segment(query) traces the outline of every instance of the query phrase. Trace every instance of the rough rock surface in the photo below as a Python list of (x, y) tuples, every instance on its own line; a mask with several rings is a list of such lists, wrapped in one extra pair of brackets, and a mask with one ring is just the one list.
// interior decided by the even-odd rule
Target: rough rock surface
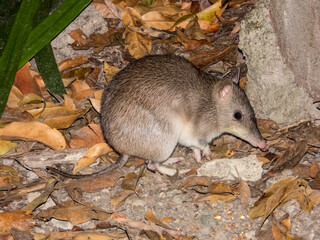
[(281, 125), (293, 123), (310, 117), (319, 118), (320, 113), (316, 108), (313, 102), (319, 99), (320, 82), (317, 80), (320, 72), (319, 63), (320, 40), (319, 39), (320, 11), (316, 11), (320, 6), (320, 1), (309, 1), (302, 4), (298, 1), (288, 1), (264, 0), (257, 3), (254, 10), (247, 15), (245, 20), (241, 24), (240, 40), (239, 47), (243, 52), (246, 58), (248, 69), (248, 80), (247, 90), (248, 96), (254, 106), (257, 116), (263, 118), (269, 118), (274, 120)]

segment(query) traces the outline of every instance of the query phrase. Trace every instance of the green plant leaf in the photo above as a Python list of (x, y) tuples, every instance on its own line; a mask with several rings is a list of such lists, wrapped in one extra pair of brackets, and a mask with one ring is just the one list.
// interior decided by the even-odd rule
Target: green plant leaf
[(35, 28), (31, 32), (27, 41), (24, 51), (23, 56), (20, 61), (19, 66), (20, 67), (22, 66), (28, 61), (48, 43), (66, 27), (76, 16), (80, 14), (83, 9), (92, 1), (90, 0), (67, 0), (60, 5), (58, 9), (57, 9), (49, 16)]
[(24, 44), (27, 40), (29, 34), (33, 26), (33, 18), (37, 11), (41, 3), (41, 0), (23, 0), (20, 6), (11, 29), (8, 40), (2, 53), (0, 60), (0, 113), (2, 113), (5, 107), (11, 87), (13, 83), (15, 76), (16, 72), (19, 68), (19, 63), (23, 52)]
[[(40, 74), (45, 83), (47, 89), (52, 93), (56, 94), (61, 95), (66, 93), (59, 70), (58, 69), (50, 41), (46, 46), (39, 51), (34, 57)], [(52, 5), (53, 4), (51, 0), (47, 0), (42, 2), (41, 6), (37, 14), (34, 19), (34, 24), (36, 26), (49, 16), (52, 8), (55, 9)]]

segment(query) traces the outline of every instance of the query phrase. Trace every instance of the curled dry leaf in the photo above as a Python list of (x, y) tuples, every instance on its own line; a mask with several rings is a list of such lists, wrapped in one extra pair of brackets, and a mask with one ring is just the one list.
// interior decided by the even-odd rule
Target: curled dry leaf
[(43, 122), (44, 123), (53, 128), (60, 129), (65, 129), (71, 126), (72, 123), (77, 119), (81, 117), (85, 114), (87, 113), (90, 108), (90, 106), (82, 106), (82, 108), (76, 109), (72, 107), (60, 106), (57, 105), (52, 107), (47, 107), (43, 110), (44, 109), (36, 109), (26, 110), (33, 116), (38, 120), (42, 120)]
[(145, 26), (154, 28), (162, 30), (168, 30), (173, 27), (175, 23), (177, 20), (185, 15), (189, 14), (189, 11), (182, 10), (179, 8), (172, 5), (167, 5), (163, 6), (158, 6), (149, 8), (147, 12), (142, 15), (142, 19), (145, 23)]
[(88, 207), (85, 205), (90, 205), (90, 203), (86, 204), (87, 203), (81, 204), (75, 203), (72, 201), (66, 201), (57, 206), (55, 206), (50, 208), (46, 210), (41, 211), (37, 216), (39, 218), (46, 220), (53, 218), (61, 220), (68, 221), (71, 223), (75, 225), (83, 223), (91, 220), (92, 219), (105, 220), (109, 218), (111, 214), (97, 210), (97, 208), (92, 207)]
[(113, 151), (111, 147), (108, 144), (104, 143), (99, 143), (90, 148), (87, 152), (85, 156), (79, 159), (74, 168), (73, 173), (74, 174), (91, 164), (95, 162), (97, 158), (103, 155)]
[(261, 225), (265, 222), (266, 218), (271, 214), (274, 209), (282, 205), (289, 200), (296, 199), (299, 203), (301, 207), (304, 211), (309, 212), (313, 209), (313, 202), (311, 201), (306, 193), (307, 182), (302, 179), (297, 179), (294, 177), (289, 177), (279, 181), (271, 186), (266, 190), (262, 196), (251, 208), (249, 214), (250, 218), (256, 218), (264, 215)]
[(85, 56), (76, 56), (78, 57), (66, 59), (62, 61), (58, 64), (58, 68), (60, 72), (79, 66), (88, 62), (89, 61), (89, 57)]
[(14, 82), (14, 86), (15, 86), (21, 91), (23, 95), (25, 95), (29, 93), (33, 93), (39, 95), (40, 95), (39, 87), (35, 79), (32, 75), (30, 69), (30, 64), (29, 62), (27, 63), (17, 71)]
[(15, 86), (13, 85), (9, 94), (8, 100), (6, 106), (9, 108), (15, 108), (19, 107), (19, 103), (23, 97), (23, 95), (21, 91)]
[(66, 142), (63, 136), (58, 130), (54, 129), (43, 123), (37, 122), (13, 122), (0, 129), (0, 139), (9, 140), (19, 139), (20, 140), (32, 140), (40, 142), (54, 149), (64, 149), (66, 146)]
[(129, 50), (130, 54), (137, 59), (142, 57), (150, 53), (151, 51), (152, 44), (151, 39), (150, 37), (130, 30), (130, 27), (137, 27), (144, 26), (144, 23), (145, 24), (140, 15), (137, 11), (132, 8), (127, 8), (123, 11), (122, 18), (122, 22), (126, 29), (124, 33), (125, 40), (124, 41), (128, 50)]

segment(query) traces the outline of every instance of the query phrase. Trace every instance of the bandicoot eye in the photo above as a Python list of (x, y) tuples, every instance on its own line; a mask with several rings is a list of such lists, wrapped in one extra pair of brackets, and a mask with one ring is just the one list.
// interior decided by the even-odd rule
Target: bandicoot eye
[(241, 120), (242, 118), (242, 113), (238, 111), (234, 113), (234, 118), (237, 120)]

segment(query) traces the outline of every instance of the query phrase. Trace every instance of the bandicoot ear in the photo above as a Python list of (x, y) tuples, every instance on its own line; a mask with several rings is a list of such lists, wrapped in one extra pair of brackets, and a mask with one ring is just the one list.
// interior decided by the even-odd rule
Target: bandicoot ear
[(233, 84), (231, 80), (223, 80), (220, 85), (220, 87), (219, 94), (220, 98), (226, 98), (226, 97), (231, 95), (233, 91)]

